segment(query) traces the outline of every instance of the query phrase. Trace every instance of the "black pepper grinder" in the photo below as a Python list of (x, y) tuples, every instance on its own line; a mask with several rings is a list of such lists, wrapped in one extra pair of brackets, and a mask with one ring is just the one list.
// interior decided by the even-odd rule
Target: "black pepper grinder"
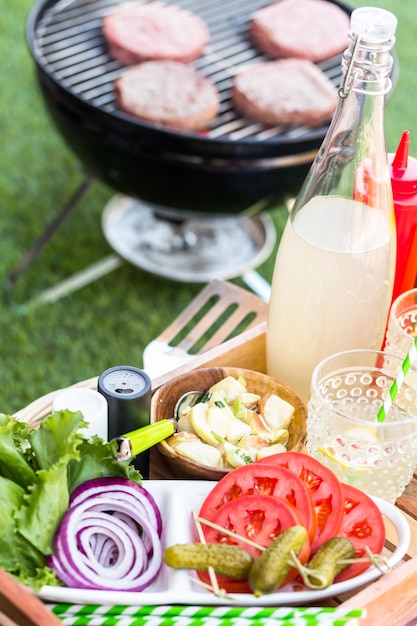
[[(150, 421), (151, 395), (151, 380), (144, 370), (129, 366), (116, 366), (106, 370), (99, 376), (97, 390), (107, 399), (108, 407), (108, 440), (121, 436), (126, 433), (148, 425)], [(144, 479), (149, 478), (149, 449), (137, 456), (133, 463), (135, 468), (139, 470)]]

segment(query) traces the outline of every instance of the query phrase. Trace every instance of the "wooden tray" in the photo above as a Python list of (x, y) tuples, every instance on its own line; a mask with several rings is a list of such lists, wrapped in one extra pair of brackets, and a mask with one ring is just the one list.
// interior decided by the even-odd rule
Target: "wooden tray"
[[(417, 476), (412, 481), (396, 504), (403, 512), (410, 526), (412, 537), (409, 549), (401, 564), (390, 573), (383, 576), (379, 580), (354, 594), (334, 598), (325, 604), (329, 606), (343, 605), (343, 607), (366, 608), (368, 617), (360, 621), (368, 626), (386, 624), (393, 626), (410, 626), (417, 623)], [(266, 323), (261, 323), (238, 336), (200, 355), (185, 365), (170, 373), (153, 380), (153, 391), (173, 376), (199, 367), (222, 366), (233, 366), (257, 370), (264, 373), (266, 369), (265, 344)], [(18, 412), (16, 416), (34, 425), (50, 412), (53, 400), (59, 389), (37, 400)], [(175, 478), (165, 474), (157, 450), (153, 449), (151, 453), (150, 479), (165, 478)], [(386, 554), (391, 553), (397, 542), (395, 531), (387, 526)], [(97, 389), (97, 376), (74, 385)]]

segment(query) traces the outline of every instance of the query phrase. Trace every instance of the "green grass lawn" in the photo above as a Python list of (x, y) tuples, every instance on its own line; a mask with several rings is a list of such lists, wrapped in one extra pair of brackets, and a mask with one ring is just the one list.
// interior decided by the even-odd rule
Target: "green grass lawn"
[[(0, 27), (1, 81), (0, 112), (1, 151), (0, 156), (0, 298), (0, 369), (1, 375), (0, 412), (12, 413), (47, 392), (93, 376), (114, 365), (131, 365), (142, 368), (142, 354), (144, 346), (162, 331), (202, 288), (200, 284), (184, 284), (162, 279), (125, 264), (102, 278), (54, 303), (25, 310), (24, 305), (44, 290), (112, 253), (101, 229), (101, 211), (115, 192), (101, 183), (94, 183), (79, 205), (33, 263), (12, 288), (6, 285), (6, 278), (59, 208), (74, 191), (84, 177), (79, 164), (51, 123), (38, 90), (33, 63), (26, 44), (25, 31), (27, 17), (33, 3), (28, 0), (0, 0), (2, 18)], [(399, 19), (396, 49), (400, 70), (397, 86), (387, 106), (386, 125), (387, 147), (389, 151), (395, 150), (402, 132), (407, 127), (411, 132), (411, 150), (417, 157), (417, 119), (416, 110), (417, 74), (415, 70), (415, 43), (417, 39), (417, 3), (380, 0), (378, 5), (393, 11)], [(282, 205), (272, 213), (279, 233), (286, 218), (286, 210)], [(258, 269), (267, 280), (271, 280), (273, 263), (272, 257)], [(351, 5), (364, 7), (368, 3), (355, 0)]]

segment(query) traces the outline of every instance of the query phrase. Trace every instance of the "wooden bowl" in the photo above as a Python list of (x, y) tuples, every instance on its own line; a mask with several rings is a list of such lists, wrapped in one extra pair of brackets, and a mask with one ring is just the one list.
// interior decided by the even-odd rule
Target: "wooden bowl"
[[(289, 429), (289, 440), (287, 446), (288, 450), (299, 451), (303, 448), (306, 436), (306, 426), (307, 408), (299, 397), (290, 388), (265, 374), (250, 370), (230, 367), (214, 367), (193, 370), (176, 377), (156, 390), (152, 397), (151, 406), (151, 423), (167, 418), (174, 418), (174, 408), (179, 398), (185, 393), (191, 391), (206, 391), (215, 383), (228, 376), (238, 377), (242, 376), (246, 381), (248, 391), (261, 395), (265, 393), (275, 393), (294, 406), (295, 410)], [(227, 468), (221, 469), (196, 463), (178, 454), (165, 440), (156, 445), (164, 463), (164, 473), (169, 473), (173, 478), (184, 479), (218, 480), (231, 470)]]

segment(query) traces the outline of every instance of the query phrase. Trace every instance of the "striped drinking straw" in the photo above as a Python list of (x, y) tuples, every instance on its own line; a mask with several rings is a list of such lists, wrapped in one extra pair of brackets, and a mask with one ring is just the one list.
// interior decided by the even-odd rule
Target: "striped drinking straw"
[(377, 422), (383, 422), (394, 400), (400, 389), (409, 370), (417, 355), (417, 336), (416, 336), (405, 359), (402, 364), (400, 370), (392, 384), (386, 397), (378, 412), (377, 417)]
[(48, 608), (62, 620), (63, 626), (358, 626), (366, 616), (366, 609), (358, 609), (338, 607), (264, 607), (218, 606), (179, 606), (175, 605), (159, 606), (128, 606), (82, 605), (48, 604)]

